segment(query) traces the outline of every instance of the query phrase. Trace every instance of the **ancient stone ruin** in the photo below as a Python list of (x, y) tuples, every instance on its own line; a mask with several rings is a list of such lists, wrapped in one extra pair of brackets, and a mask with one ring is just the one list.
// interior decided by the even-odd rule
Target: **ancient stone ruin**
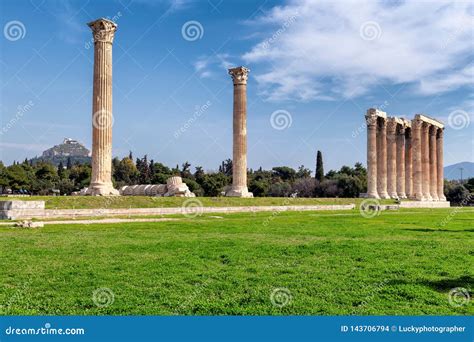
[(229, 73), (233, 79), (234, 91), (233, 116), (233, 181), (231, 189), (225, 193), (226, 196), (235, 197), (253, 197), (252, 193), (248, 191), (247, 184), (247, 118), (247, 112), (246, 108), (247, 98), (246, 92), (249, 69), (242, 66), (235, 68), (229, 69)]
[(195, 194), (190, 191), (187, 185), (183, 182), (181, 177), (177, 176), (173, 176), (168, 179), (166, 184), (150, 184), (140, 185), (124, 186), (119, 190), (119, 194), (125, 196), (144, 196), (167, 197), (195, 197)]
[(117, 25), (112, 21), (102, 18), (87, 24), (93, 32), (94, 46), (93, 98), (92, 121), (92, 166), (91, 183), (84, 195), (118, 195), (118, 191), (112, 187), (112, 127), (113, 123), (112, 106), (112, 45)]
[(446, 201), (443, 189), (444, 185), (443, 164), (443, 136), (444, 126), (440, 121), (418, 113), (412, 121), (395, 117), (388, 117), (385, 112), (372, 108), (367, 111), (366, 117), (367, 129), (367, 185), (368, 189), (367, 196), (373, 198), (411, 199), (421, 201)]

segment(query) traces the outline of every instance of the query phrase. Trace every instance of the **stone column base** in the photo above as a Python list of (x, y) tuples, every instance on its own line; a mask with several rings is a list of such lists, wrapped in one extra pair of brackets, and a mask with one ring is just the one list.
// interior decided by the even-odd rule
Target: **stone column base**
[(380, 198), (383, 199), (389, 199), (391, 198), (387, 192), (383, 192), (379, 194)]
[(380, 199), (379, 195), (377, 194), (379, 193), (367, 193), (365, 197), (368, 198)]
[(249, 198), (253, 198), (253, 193), (249, 192), (247, 188), (239, 189), (232, 189), (232, 188), (226, 192), (225, 196), (228, 197), (234, 197)]
[(89, 196), (118, 196), (120, 195), (118, 190), (114, 188), (113, 188), (112, 184), (106, 184), (94, 183), (96, 184), (91, 184), (89, 188), (84, 192), (84, 195)]

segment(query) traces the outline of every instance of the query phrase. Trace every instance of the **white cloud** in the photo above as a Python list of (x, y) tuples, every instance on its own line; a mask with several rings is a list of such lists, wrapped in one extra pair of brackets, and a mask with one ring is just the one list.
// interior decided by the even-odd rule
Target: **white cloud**
[(229, 61), (231, 55), (225, 54), (217, 54), (210, 56), (202, 56), (194, 63), (194, 67), (199, 77), (204, 78), (211, 78), (216, 76), (216, 69), (225, 73), (229, 68), (234, 65)]
[[(325, 1), (300, 0), (291, 1), (289, 5), (275, 7), (263, 16), (249, 23), (256, 30), (268, 30), (268, 37), (255, 46), (242, 57), (251, 67), (264, 95), (270, 100), (295, 99), (304, 101), (313, 99), (338, 97), (351, 98), (365, 93), (378, 85), (408, 84), (416, 93), (427, 94), (449, 91), (471, 83), (473, 79), (473, 66), (467, 66), (472, 55), (472, 37), (473, 5), (467, 2), (438, 1), (434, 2), (412, 1), (394, 3), (369, 1)], [(258, 68), (251, 65), (262, 63)]]

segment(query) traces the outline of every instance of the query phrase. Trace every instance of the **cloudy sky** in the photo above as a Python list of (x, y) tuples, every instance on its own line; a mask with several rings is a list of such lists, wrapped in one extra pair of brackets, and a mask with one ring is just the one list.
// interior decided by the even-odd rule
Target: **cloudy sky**
[(369, 107), (377, 107), (392, 115), (410, 118), (419, 112), (445, 121), (445, 164), (474, 160), (473, 30), (474, 8), (471, 2), (435, 1), (286, 1), (240, 0), (168, 1), (136, 0), (102, 1), (6, 0), (1, 2), (0, 97), (1, 128), (0, 133), (0, 159), (6, 163), (33, 157), (67, 137), (76, 139), (91, 147), (91, 112), (93, 52), (92, 35), (86, 23), (100, 17), (110, 18), (118, 24), (113, 50), (114, 131), (113, 154), (123, 158), (131, 149), (136, 157), (143, 155), (171, 166), (188, 161), (194, 166), (201, 165), (208, 170), (216, 169), (221, 160), (232, 157), (232, 82), (225, 69), (243, 64), (251, 69), (248, 85), (248, 110), (249, 168), (283, 165), (314, 167), (316, 150), (322, 150), (327, 170), (366, 161), (366, 137), (364, 114)]

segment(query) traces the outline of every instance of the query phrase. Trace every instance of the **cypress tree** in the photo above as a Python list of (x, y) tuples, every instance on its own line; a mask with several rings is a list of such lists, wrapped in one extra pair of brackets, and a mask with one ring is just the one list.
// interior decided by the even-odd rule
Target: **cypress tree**
[(322, 181), (324, 177), (324, 172), (322, 155), (321, 151), (318, 150), (317, 152), (317, 156), (316, 169), (315, 177), (318, 181)]

